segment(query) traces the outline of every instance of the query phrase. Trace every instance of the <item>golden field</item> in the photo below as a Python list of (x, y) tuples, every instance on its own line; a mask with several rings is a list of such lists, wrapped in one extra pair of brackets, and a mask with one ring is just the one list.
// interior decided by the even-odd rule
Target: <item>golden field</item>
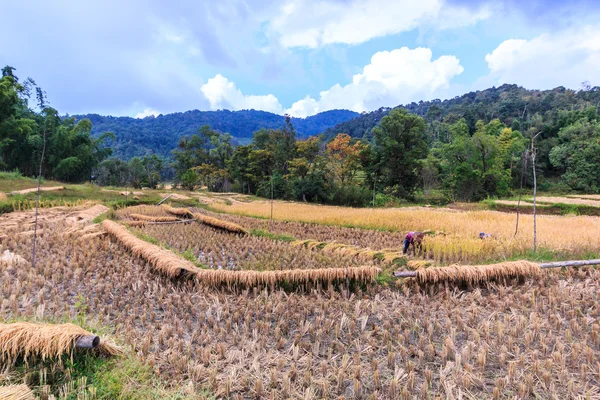
[[(513, 258), (524, 255), (533, 248), (533, 215), (520, 215), (519, 234), (514, 238), (516, 219), (516, 214), (488, 211), (460, 211), (438, 208), (415, 207), (384, 209), (362, 209), (342, 207), (313, 205), (288, 202), (274, 202), (273, 219), (379, 230), (386, 230), (404, 233), (411, 231), (431, 231), (437, 234), (425, 238), (427, 252), (424, 256), (443, 263), (464, 263)], [(537, 222), (538, 248), (552, 251), (561, 256), (580, 256), (598, 251), (600, 247), (600, 219), (596, 217), (578, 216), (558, 216), (538, 215)], [(270, 203), (265, 201), (227, 205), (219, 203), (212, 204), (211, 208), (218, 211), (247, 216), (270, 218)], [(493, 234), (496, 240), (479, 240), (479, 231)]]
[[(42, 226), (44, 232), (38, 241), (39, 261), (35, 269), (28, 262), (15, 266), (0, 263), (1, 290), (0, 319), (33, 318), (44, 321), (82, 317), (81, 301), (87, 305), (86, 319), (110, 328), (119, 344), (174, 387), (186, 388), (187, 395), (176, 398), (289, 399), (444, 399), (513, 398), (596, 399), (600, 397), (600, 310), (597, 306), (600, 287), (600, 270), (592, 268), (571, 269), (564, 272), (550, 272), (524, 282), (511, 278), (465, 291), (443, 283), (422, 287), (409, 280), (399, 288), (373, 284), (348, 291), (344, 284), (294, 291), (261, 287), (234, 290), (209, 288), (190, 281), (172, 280), (155, 271), (153, 266), (111, 237), (93, 236), (83, 244), (76, 236), (63, 236), (68, 227), (56, 222)], [(231, 260), (243, 268), (251, 268), (248, 259), (267, 264), (266, 253), (280, 254), (284, 260), (271, 268), (317, 266), (318, 250), (299, 247), (292, 248), (269, 239), (238, 236), (203, 225), (147, 225), (140, 230), (182, 250), (192, 250), (206, 261), (211, 253), (215, 263)], [(10, 250), (30, 260), (31, 237), (20, 235), (16, 226), (0, 242), (0, 250)], [(325, 227), (330, 233), (349, 234), (348, 228)], [(290, 230), (300, 235), (302, 226), (291, 223)], [(336, 256), (329, 261), (334, 264), (344, 261)], [(9, 368), (8, 383), (16, 383)], [(26, 381), (37, 392), (35, 381)], [(133, 392), (127, 398), (142, 399)]]

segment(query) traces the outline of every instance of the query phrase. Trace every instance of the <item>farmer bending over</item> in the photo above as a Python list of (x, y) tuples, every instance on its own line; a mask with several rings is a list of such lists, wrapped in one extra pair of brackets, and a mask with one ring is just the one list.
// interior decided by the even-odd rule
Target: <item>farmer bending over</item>
[(417, 246), (421, 249), (421, 243), (424, 237), (424, 233), (420, 232), (409, 232), (406, 236), (404, 242), (403, 254), (406, 254), (411, 244), (413, 248), (413, 253), (415, 253), (415, 246)]

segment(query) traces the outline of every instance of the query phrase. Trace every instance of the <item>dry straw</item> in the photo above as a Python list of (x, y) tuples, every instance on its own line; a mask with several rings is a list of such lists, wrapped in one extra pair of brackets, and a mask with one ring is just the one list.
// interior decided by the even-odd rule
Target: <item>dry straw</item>
[(231, 222), (225, 221), (199, 213), (192, 213), (189, 209), (185, 208), (177, 208), (173, 207), (164, 204), (160, 206), (168, 213), (181, 217), (185, 217), (187, 218), (192, 217), (200, 222), (210, 226), (228, 231), (234, 233), (240, 233), (247, 234), (247, 230), (239, 225)]
[(105, 220), (102, 224), (102, 228), (127, 248), (135, 255), (149, 262), (152, 267), (158, 271), (168, 276), (173, 278), (196, 273), (199, 269), (191, 262), (179, 257), (173, 253), (169, 251), (138, 238), (121, 225), (109, 220)]
[(244, 286), (273, 285), (285, 283), (333, 282), (347, 279), (363, 282), (372, 282), (380, 272), (379, 268), (372, 266), (365, 266), (350, 268), (295, 269), (291, 270), (267, 271), (236, 271), (199, 269), (192, 263), (167, 250), (138, 238), (121, 225), (106, 219), (102, 224), (103, 229), (115, 238), (136, 255), (148, 261), (153, 268), (171, 277), (178, 277), (184, 274), (194, 275), (198, 283), (211, 287), (240, 285)]
[(188, 218), (192, 217), (192, 213), (189, 209), (185, 208), (176, 208), (166, 204), (162, 204), (161, 206), (167, 213), (181, 217)]
[(176, 217), (162, 216), (150, 216), (141, 214), (133, 213), (129, 215), (132, 218), (140, 221), (153, 222), (171, 222), (180, 220)]
[(362, 267), (341, 268), (301, 269), (270, 271), (247, 271), (205, 270), (200, 270), (197, 275), (197, 279), (199, 283), (209, 286), (219, 286), (223, 285), (230, 286), (238, 285), (247, 286), (255, 286), (260, 285), (269, 286), (273, 286), (285, 283), (314, 283), (318, 282), (329, 283), (347, 279), (360, 282), (372, 282), (377, 276), (381, 272), (380, 268), (372, 266), (360, 266)]
[(391, 263), (401, 258), (407, 258), (400, 254), (399, 250), (390, 249), (376, 250), (368, 248), (362, 248), (357, 246), (335, 242), (323, 242), (310, 239), (305, 240), (296, 240), (290, 243), (293, 246), (304, 246), (308, 248), (313, 248), (320, 249), (326, 252), (346, 255), (368, 261), (368, 260), (379, 259), (386, 263)]
[(495, 264), (474, 266), (454, 265), (446, 267), (439, 267), (416, 270), (416, 277), (419, 283), (433, 283), (446, 281), (453, 282), (465, 282), (474, 284), (495, 279), (505, 278), (528, 277), (540, 277), (542, 273), (539, 264), (527, 261), (515, 261)]
[(0, 399), (5, 400), (35, 400), (36, 398), (32, 391), (25, 385), (21, 384), (22, 385), (16, 385), (0, 386)]
[[(93, 334), (73, 324), (42, 324), (23, 322), (8, 324), (0, 324), (0, 360), (11, 363), (19, 357), (24, 359), (41, 357), (44, 360), (50, 358), (57, 358), (64, 354), (71, 354), (78, 339), (84, 336), (89, 336)], [(102, 354), (114, 356), (122, 354), (122, 350), (113, 344), (102, 341), (96, 349)]]

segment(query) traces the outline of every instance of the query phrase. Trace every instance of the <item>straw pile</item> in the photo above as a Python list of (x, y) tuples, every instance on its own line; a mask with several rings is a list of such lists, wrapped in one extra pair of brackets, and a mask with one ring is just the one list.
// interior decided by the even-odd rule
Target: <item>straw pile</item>
[(216, 218), (201, 214), (196, 213), (192, 216), (202, 223), (217, 228), (234, 233), (238, 233), (247, 234), (247, 230), (239, 225), (231, 222), (220, 220)]
[(145, 221), (139, 221), (123, 220), (125, 221), (120, 221), (129, 226), (137, 227), (138, 226), (144, 226), (148, 223)]
[(130, 217), (137, 220), (149, 222), (172, 222), (180, 220), (176, 217), (162, 216), (150, 216), (141, 214), (133, 213), (130, 216)]
[[(25, 360), (31, 357), (41, 357), (43, 361), (48, 358), (54, 358), (59, 357), (64, 354), (71, 354), (74, 350), (76, 341), (83, 336), (88, 336), (93, 334), (73, 324), (61, 324), (57, 325), (47, 324), (40, 324), (23, 322), (8, 324), (0, 324), (0, 361), (11, 363), (21, 356)], [(122, 350), (114, 344), (102, 342), (95, 348), (102, 354), (113, 356), (122, 354)]]
[(36, 398), (33, 393), (26, 385), (22, 384), (23, 385), (16, 385), (0, 386), (0, 399), (5, 400), (35, 400)]
[(231, 222), (225, 221), (199, 213), (192, 213), (189, 209), (185, 208), (175, 208), (168, 205), (161, 205), (166, 212), (177, 216), (187, 218), (192, 217), (200, 222), (210, 226), (228, 231), (234, 233), (239, 233), (248, 234), (247, 230), (239, 225)]
[(313, 282), (330, 282), (347, 279), (364, 282), (372, 282), (380, 272), (379, 268), (372, 266), (367, 266), (348, 268), (299, 269), (291, 270), (267, 271), (236, 271), (199, 269), (192, 263), (167, 250), (138, 238), (121, 225), (106, 219), (102, 224), (103, 229), (129, 249), (136, 255), (148, 261), (153, 268), (171, 277), (178, 277), (184, 274), (193, 275), (198, 283), (213, 287), (225, 285), (229, 286), (236, 285), (251, 286), (280, 284), (286, 282), (304, 283)]
[(495, 264), (474, 266), (468, 266), (454, 265), (446, 267), (441, 267), (422, 269), (416, 270), (416, 277), (419, 283), (433, 283), (445, 281), (454, 282), (465, 282), (475, 284), (485, 281), (502, 278), (531, 277), (540, 277), (542, 273), (541, 269), (537, 263), (526, 261), (515, 261)]
[(183, 275), (195, 274), (199, 269), (191, 262), (179, 257), (173, 253), (169, 251), (138, 238), (121, 225), (109, 220), (105, 220), (102, 224), (102, 228), (127, 248), (135, 255), (149, 262), (152, 267), (158, 271), (172, 278), (179, 277)]
[(176, 208), (166, 204), (162, 204), (161, 206), (163, 210), (170, 214), (185, 218), (190, 218), (194, 215), (193, 214), (189, 209), (185, 208)]
[(224, 285), (229, 286), (239, 285), (246, 286), (251, 286), (264, 285), (273, 286), (285, 283), (304, 283), (329, 282), (342, 281), (346, 279), (361, 282), (372, 282), (377, 276), (381, 272), (380, 268), (372, 266), (360, 266), (362, 267), (344, 268), (300, 269), (290, 270), (268, 271), (252, 271), (248, 270), (242, 271), (214, 270), (199, 270), (196, 279), (201, 284), (213, 287)]
[[(10, 192), (14, 195), (15, 194), (19, 194), (23, 195), (26, 194), (36, 192), (38, 191), (37, 187), (35, 188), (26, 189)], [(63, 190), (66, 188), (63, 186), (58, 186), (56, 187), (42, 187), (41, 186), (40, 191), (44, 192), (45, 191), (58, 191)]]
[(304, 246), (308, 248), (316, 248), (327, 252), (347, 255), (357, 257), (360, 259), (365, 260), (380, 259), (387, 263), (391, 263), (401, 258), (406, 258), (397, 250), (391, 249), (375, 250), (368, 248), (362, 248), (357, 246), (334, 242), (323, 242), (310, 239), (305, 240), (296, 240), (290, 243), (294, 246)]

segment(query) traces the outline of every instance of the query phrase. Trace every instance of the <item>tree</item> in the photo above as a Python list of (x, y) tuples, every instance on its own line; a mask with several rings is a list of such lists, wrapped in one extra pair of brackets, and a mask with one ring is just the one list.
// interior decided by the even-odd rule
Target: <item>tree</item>
[(353, 184), (357, 173), (361, 166), (361, 162), (360, 155), (364, 147), (359, 140), (352, 145), (350, 144), (351, 138), (349, 135), (340, 133), (327, 146), (327, 153), (329, 164), (329, 168), (335, 180), (343, 186), (347, 183)]
[(411, 197), (420, 183), (418, 172), (420, 168), (420, 160), (427, 157), (428, 151), (426, 136), (426, 125), (424, 119), (399, 108), (391, 111), (389, 115), (382, 118), (379, 126), (374, 129), (375, 150), (377, 169), (381, 173), (381, 177), (385, 186), (391, 187), (394, 194), (400, 197)]
[(550, 153), (550, 160), (554, 166), (558, 168), (563, 172), (562, 179), (567, 185), (573, 189), (593, 193), (597, 193), (600, 189), (600, 176), (598, 173), (598, 165), (600, 165), (600, 122), (596, 120), (590, 120), (583, 118), (574, 124), (562, 129), (559, 133), (559, 138), (560, 144), (554, 147)]

